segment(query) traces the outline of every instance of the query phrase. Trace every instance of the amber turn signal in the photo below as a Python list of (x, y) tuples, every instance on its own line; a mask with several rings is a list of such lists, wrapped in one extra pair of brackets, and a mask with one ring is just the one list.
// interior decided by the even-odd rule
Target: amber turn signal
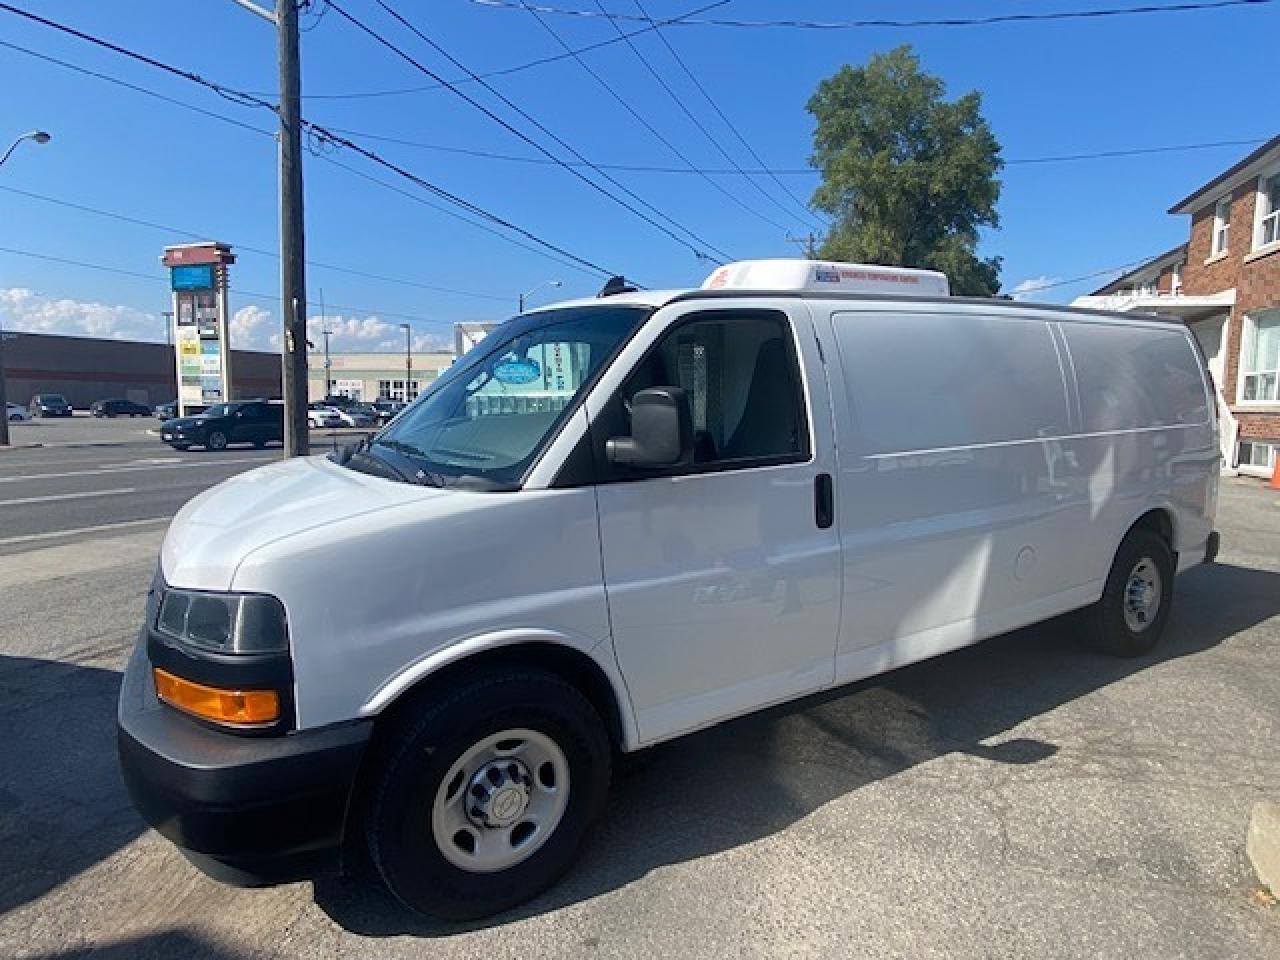
[(163, 702), (199, 718), (230, 725), (261, 725), (276, 721), (280, 714), (279, 695), (273, 690), (255, 690), (247, 691), (229, 690), (208, 686), (183, 679), (158, 668), (154, 668), (153, 673), (158, 696)]

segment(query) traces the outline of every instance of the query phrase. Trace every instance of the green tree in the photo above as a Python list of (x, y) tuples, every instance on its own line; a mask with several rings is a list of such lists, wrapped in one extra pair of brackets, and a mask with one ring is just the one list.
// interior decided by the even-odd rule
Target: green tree
[(980, 226), (998, 226), (1000, 147), (980, 111), (981, 97), (975, 91), (946, 103), (942, 80), (921, 71), (918, 58), (906, 45), (872, 57), (865, 67), (843, 66), (836, 74), (822, 81), (807, 105), (816, 120), (812, 161), (824, 177), (813, 198), (814, 205), (832, 216), (834, 223), (819, 252), (825, 259), (930, 268), (945, 271), (956, 294), (988, 296), (999, 290), (1000, 258), (980, 259), (975, 252)]

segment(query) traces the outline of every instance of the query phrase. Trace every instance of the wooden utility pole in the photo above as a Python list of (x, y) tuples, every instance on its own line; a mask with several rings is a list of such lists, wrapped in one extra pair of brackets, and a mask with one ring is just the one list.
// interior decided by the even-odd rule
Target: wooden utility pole
[(296, 0), (277, 0), (275, 16), (279, 42), (279, 164), (281, 283), (281, 303), (283, 322), (282, 382), (284, 405), (284, 456), (300, 456), (309, 453), (307, 409), (308, 385), (302, 165), (301, 143), (299, 35)]

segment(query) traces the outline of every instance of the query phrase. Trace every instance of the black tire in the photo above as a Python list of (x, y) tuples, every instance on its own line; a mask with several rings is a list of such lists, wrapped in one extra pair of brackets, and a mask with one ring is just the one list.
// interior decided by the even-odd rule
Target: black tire
[(208, 450), (213, 451), (221, 451), (226, 449), (228, 441), (225, 433), (218, 431), (213, 431), (206, 439), (205, 445)]
[[(404, 720), (385, 744), (384, 759), (372, 769), (364, 827), (370, 858), (389, 889), (410, 909), (446, 920), (458, 921), (485, 917), (522, 903), (552, 885), (573, 863), (590, 826), (603, 807), (610, 780), (611, 749), (601, 718), (581, 692), (557, 676), (528, 667), (487, 669), (461, 681), (449, 692), (425, 701), (419, 711)], [(432, 831), (433, 802), (449, 769), (470, 749), (488, 737), (510, 729), (528, 729), (551, 739), (564, 755), (569, 770), (569, 797), (559, 821), (534, 853), (510, 867), (486, 873), (473, 872), (454, 865), (443, 855)]]
[[(1175, 569), (1175, 557), (1168, 543), (1159, 535), (1149, 530), (1135, 529), (1128, 534), (1118, 549), (1100, 601), (1086, 611), (1086, 623), (1090, 644), (1099, 651), (1113, 656), (1131, 658), (1148, 654), (1158, 645), (1172, 607)], [(1153, 565), (1158, 575), (1159, 596), (1158, 605), (1154, 612), (1145, 616), (1145, 624), (1134, 630), (1126, 616), (1126, 601), (1132, 575), (1144, 561)]]

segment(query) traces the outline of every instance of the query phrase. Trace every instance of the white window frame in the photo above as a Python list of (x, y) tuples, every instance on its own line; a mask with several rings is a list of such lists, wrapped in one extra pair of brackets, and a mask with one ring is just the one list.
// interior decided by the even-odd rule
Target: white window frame
[[(1256, 345), (1258, 313), (1276, 313), (1280, 319), (1280, 307), (1245, 314), (1243, 318), (1241, 348), (1238, 361), (1237, 380), (1237, 404), (1249, 406), (1280, 407), (1280, 361), (1277, 362), (1277, 369), (1257, 370), (1248, 370), (1247, 365)], [(1245, 399), (1247, 377), (1262, 377), (1270, 373), (1273, 377), (1274, 395), (1271, 399)]]
[(1229, 193), (1217, 199), (1214, 206), (1213, 225), (1210, 256), (1215, 257), (1226, 253), (1229, 248), (1232, 195)]
[[(1273, 177), (1280, 177), (1280, 163), (1260, 173), (1257, 182), (1255, 208), (1255, 218), (1252, 249), (1256, 251), (1273, 247), (1280, 244), (1280, 206), (1264, 213), (1264, 204), (1267, 198), (1264, 188), (1266, 181)], [(1271, 240), (1263, 240), (1269, 224), (1271, 232)]]
[(1185, 264), (1184, 262), (1176, 262), (1172, 268), (1170, 290), (1170, 295), (1177, 296), (1181, 294), (1182, 290), (1182, 274)]
[[(1237, 470), (1242, 474), (1264, 478), (1269, 478), (1273, 475), (1277, 458), (1280, 454), (1280, 444), (1267, 441), (1242, 438), (1237, 441), (1234, 453)], [(1266, 463), (1261, 465), (1244, 462), (1241, 456), (1241, 446), (1248, 444), (1251, 449), (1260, 446), (1270, 447)]]

